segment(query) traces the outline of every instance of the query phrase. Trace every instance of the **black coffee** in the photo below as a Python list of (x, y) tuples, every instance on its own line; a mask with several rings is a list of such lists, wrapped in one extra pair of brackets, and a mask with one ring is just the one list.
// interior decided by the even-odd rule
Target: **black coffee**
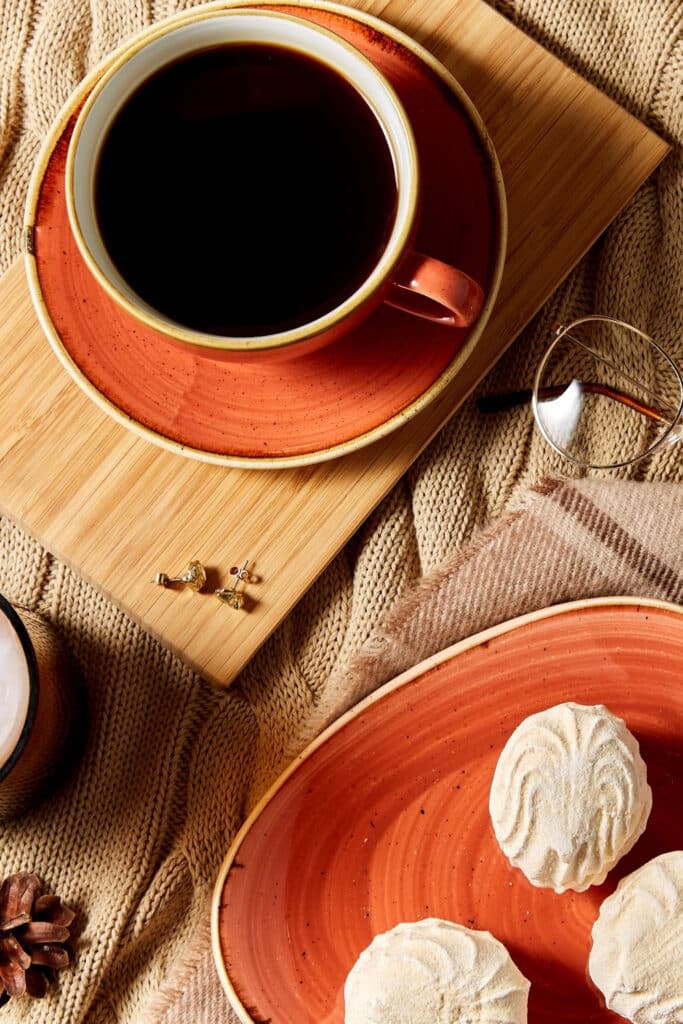
[(148, 78), (124, 104), (104, 142), (96, 175), (96, 208), (101, 234), (112, 259), (124, 279), (152, 307), (183, 324), (208, 333), (244, 336), (281, 331), (307, 322), (337, 306), (365, 280), (386, 245), (396, 214), (396, 184), (392, 158), (382, 129), (368, 105), (346, 81), (322, 63), (286, 48), (257, 44), (221, 45), (180, 58)]

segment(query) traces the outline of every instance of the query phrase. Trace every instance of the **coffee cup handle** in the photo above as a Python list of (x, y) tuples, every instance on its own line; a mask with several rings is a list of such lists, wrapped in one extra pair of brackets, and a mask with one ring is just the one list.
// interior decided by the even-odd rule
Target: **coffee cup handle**
[(484, 297), (481, 287), (465, 273), (438, 259), (424, 255), (412, 250), (403, 260), (384, 300), (390, 306), (431, 321), (454, 327), (467, 327), (475, 321), (482, 308)]

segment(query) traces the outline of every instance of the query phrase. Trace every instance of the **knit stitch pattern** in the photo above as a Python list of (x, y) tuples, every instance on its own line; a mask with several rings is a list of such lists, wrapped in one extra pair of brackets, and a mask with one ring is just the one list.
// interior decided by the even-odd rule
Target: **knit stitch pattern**
[[(42, 1024), (218, 1024), (235, 1021), (213, 967), (208, 926), (211, 890), (227, 846), (249, 810), (292, 757), (347, 707), (404, 668), (477, 629), (562, 599), (628, 592), (683, 601), (683, 444), (630, 468), (561, 484), (555, 478), (583, 476), (552, 452), (534, 430), (529, 408), (486, 418), (470, 400), (460, 409), (301, 601), (228, 692), (218, 694), (79, 577), (8, 520), (0, 520), (0, 589), (9, 599), (42, 615), (61, 631), (80, 665), (88, 693), (90, 724), (80, 764), (56, 794), (20, 820), (0, 827), (0, 873), (34, 869), (48, 888), (77, 910), (75, 963), (43, 1003), (15, 1002), (2, 1009), (3, 1021)], [(601, 311), (631, 321), (663, 344), (683, 365), (683, 5), (671, 0), (574, 0), (498, 0), (501, 13), (668, 140), (673, 151), (489, 374), (480, 389), (488, 393), (529, 386), (553, 321)], [(19, 253), (26, 187), (41, 142), (70, 92), (90, 69), (130, 35), (193, 3), (159, 0), (4, 0), (0, 14), (0, 270), (5, 270)], [(391, 20), (391, 6), (364, 3), (371, 12)]]

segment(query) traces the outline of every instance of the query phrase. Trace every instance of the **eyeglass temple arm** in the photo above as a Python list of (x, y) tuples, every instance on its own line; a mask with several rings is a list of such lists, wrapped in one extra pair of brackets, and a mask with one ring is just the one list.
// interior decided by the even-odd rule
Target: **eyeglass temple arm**
[[(582, 389), (587, 393), (602, 395), (629, 407), (658, 423), (665, 422), (665, 417), (658, 411), (627, 394), (599, 383), (587, 382), (581, 382)], [(491, 413), (503, 411), (531, 402), (532, 391), (528, 389), (495, 395), (481, 396), (476, 401), (477, 408), (484, 413)], [(538, 398), (544, 401), (550, 400), (560, 397), (569, 385), (565, 384), (538, 389)]]

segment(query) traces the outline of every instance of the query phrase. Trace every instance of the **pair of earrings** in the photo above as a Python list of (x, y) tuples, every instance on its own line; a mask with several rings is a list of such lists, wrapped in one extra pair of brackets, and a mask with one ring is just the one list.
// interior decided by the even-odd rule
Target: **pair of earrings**
[[(230, 568), (230, 575), (235, 578), (231, 586), (214, 590), (215, 596), (222, 602), (237, 610), (243, 608), (245, 597), (243, 590), (238, 590), (239, 584), (255, 583), (259, 581), (257, 576), (248, 571), (249, 561), (247, 559), (242, 567), (234, 566)], [(191, 560), (179, 576), (172, 577), (163, 572), (158, 572), (151, 582), (164, 587), (175, 585), (187, 586), (195, 592), (199, 592), (206, 586), (207, 576), (204, 566), (197, 560)]]

